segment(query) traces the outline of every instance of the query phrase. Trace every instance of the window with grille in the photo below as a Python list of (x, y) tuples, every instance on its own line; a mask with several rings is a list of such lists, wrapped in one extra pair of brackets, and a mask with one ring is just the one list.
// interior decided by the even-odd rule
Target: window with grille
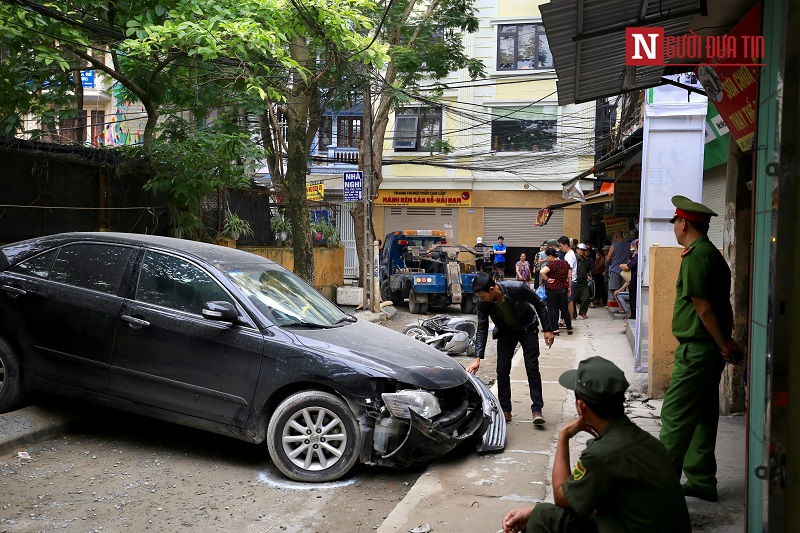
[(359, 148), (359, 141), (363, 138), (362, 133), (362, 117), (353, 116), (338, 117), (337, 126), (337, 147)]

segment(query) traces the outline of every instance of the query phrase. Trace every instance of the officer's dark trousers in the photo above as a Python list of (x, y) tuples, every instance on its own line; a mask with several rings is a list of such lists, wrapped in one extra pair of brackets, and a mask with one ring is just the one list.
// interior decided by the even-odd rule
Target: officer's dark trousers
[(671, 381), (662, 406), (660, 439), (671, 456), (676, 474), (680, 477), (682, 470), (687, 478), (686, 486), (704, 494), (717, 495), (715, 447), (719, 414), (718, 388), (724, 363), (717, 345), (713, 342), (681, 342), (675, 352), (675, 361)]
[(572, 510), (559, 507), (549, 503), (537, 503), (526, 526), (526, 533), (596, 533), (598, 530), (596, 523), (590, 518), (581, 518)]
[(498, 399), (503, 412), (512, 412), (510, 377), (511, 366), (515, 348), (517, 344), (521, 344), (529, 387), (530, 397), (532, 402), (531, 407), (532, 412), (541, 412), (543, 407), (541, 374), (539, 368), (539, 353), (538, 331), (534, 329), (531, 333), (520, 331), (503, 331), (497, 341), (497, 373)]

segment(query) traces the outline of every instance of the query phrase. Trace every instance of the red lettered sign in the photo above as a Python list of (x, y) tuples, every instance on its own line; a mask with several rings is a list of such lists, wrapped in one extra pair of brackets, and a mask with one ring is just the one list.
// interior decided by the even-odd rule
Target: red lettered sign
[(753, 43), (759, 42), (760, 10), (757, 4), (725, 38), (736, 46), (722, 47), (725, 41), (721, 39), (708, 39), (706, 48), (707, 56), (703, 64), (696, 69), (697, 76), (743, 153), (752, 149), (756, 125), (758, 64), (760, 63), (760, 49), (756, 55), (749, 49)]

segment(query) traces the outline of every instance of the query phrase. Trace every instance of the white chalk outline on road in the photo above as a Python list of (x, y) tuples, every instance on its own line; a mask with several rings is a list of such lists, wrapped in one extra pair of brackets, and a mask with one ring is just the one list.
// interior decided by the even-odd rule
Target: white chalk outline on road
[(320, 483), (307, 483), (291, 481), (283, 479), (279, 480), (272, 476), (273, 471), (264, 471), (259, 473), (259, 481), (270, 487), (293, 490), (306, 490), (304, 491), (317, 490), (334, 489), (352, 485), (356, 482), (356, 478), (351, 478), (332, 482)]

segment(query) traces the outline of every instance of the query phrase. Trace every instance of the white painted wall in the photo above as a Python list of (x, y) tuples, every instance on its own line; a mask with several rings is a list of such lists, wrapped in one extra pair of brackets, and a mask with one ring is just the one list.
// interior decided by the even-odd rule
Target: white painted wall
[(635, 364), (637, 371), (646, 371), (647, 365), (648, 311), (650, 279), (649, 272), (648, 251), (653, 244), (664, 246), (677, 246), (672, 226), (669, 222), (675, 209), (671, 201), (673, 195), (682, 195), (696, 201), (701, 201), (702, 196), (704, 133), (707, 105), (704, 101), (691, 103), (649, 103), (645, 105), (644, 136), (642, 167), (642, 187), (639, 232), (640, 245), (637, 311), (637, 330), (635, 350)]

